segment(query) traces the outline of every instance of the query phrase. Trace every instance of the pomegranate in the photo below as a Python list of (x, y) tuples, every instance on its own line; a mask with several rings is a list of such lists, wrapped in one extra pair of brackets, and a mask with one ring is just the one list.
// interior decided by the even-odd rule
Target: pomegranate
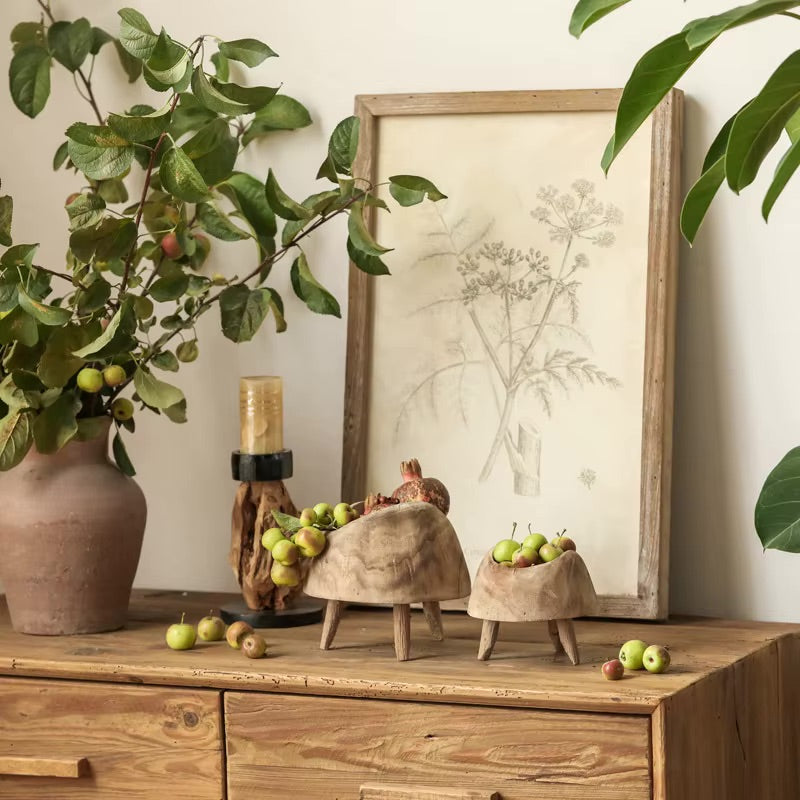
[(392, 498), (399, 502), (427, 502), (437, 507), (442, 513), (447, 514), (450, 506), (450, 497), (447, 489), (442, 482), (434, 478), (423, 478), (419, 460), (413, 459), (401, 464), (401, 472), (404, 482), (394, 491)]
[(370, 494), (366, 499), (364, 505), (364, 516), (376, 511), (391, 507), (395, 505), (399, 504), (399, 500), (379, 494)]

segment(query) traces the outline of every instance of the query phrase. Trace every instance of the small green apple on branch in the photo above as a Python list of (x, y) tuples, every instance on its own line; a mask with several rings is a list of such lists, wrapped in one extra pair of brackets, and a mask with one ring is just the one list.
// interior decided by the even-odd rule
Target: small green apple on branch
[[(94, 121), (73, 123), (54, 156), (53, 168), (74, 170), (84, 184), (66, 202), (70, 241), (63, 270), (38, 263), (36, 244), (14, 243), (11, 232), (13, 200), (6, 195), (0, 201), (0, 334), (0, 471), (16, 466), (34, 444), (39, 452), (52, 454), (74, 439), (86, 440), (103, 434), (109, 417), (117, 424), (112, 450), (122, 472), (135, 474), (119, 431), (135, 431), (134, 403), (179, 423), (186, 421), (186, 401), (181, 389), (157, 376), (156, 371), (175, 372), (198, 357), (197, 320), (217, 305), (223, 334), (235, 343), (251, 340), (269, 315), (279, 333), (286, 328), (283, 299), (268, 283), (274, 265), (291, 253), (290, 279), (295, 293), (312, 312), (340, 317), (339, 303), (315, 278), (302, 247), (304, 239), (338, 215), (348, 216), (347, 252), (354, 265), (372, 276), (389, 274), (382, 257), (389, 250), (374, 241), (364, 217), (387, 208), (375, 185), (353, 173), (360, 121), (352, 116), (336, 125), (317, 176), (326, 186), (298, 203), (283, 190), (271, 168), (264, 180), (237, 169), (237, 161), (246, 147), (276, 131), (300, 129), (312, 123), (304, 105), (270, 86), (251, 86), (230, 81), (231, 71), (256, 67), (277, 54), (267, 44), (251, 38), (227, 41), (205, 34), (184, 45), (162, 29), (157, 33), (141, 12), (124, 7), (117, 37), (84, 19), (56, 20), (49, 0), (37, 0), (41, 18), (16, 24), (11, 35), (14, 52), (9, 71), (10, 92), (15, 105), (30, 118), (39, 115), (50, 96), (50, 70), (56, 63), (72, 74), (77, 91), (90, 107)], [(93, 87), (95, 59), (102, 58), (113, 48), (130, 83), (143, 83), (161, 98), (151, 104), (139, 103), (121, 113), (105, 113)], [(255, 251), (252, 263), (233, 278), (204, 274), (211, 238), (225, 242), (251, 240)], [(428, 179), (400, 174), (388, 180), (390, 196), (402, 207), (445, 197)], [(129, 204), (128, 178), (142, 185)], [(121, 394), (132, 388), (132, 400)]]

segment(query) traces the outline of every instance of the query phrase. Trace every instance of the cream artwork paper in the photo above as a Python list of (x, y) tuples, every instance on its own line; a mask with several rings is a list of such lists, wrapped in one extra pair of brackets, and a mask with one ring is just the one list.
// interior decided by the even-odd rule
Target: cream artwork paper
[(377, 175), (384, 177), (402, 171), (428, 176), (449, 198), (438, 203), (423, 203), (402, 214), (380, 215), (375, 238), (398, 251), (384, 256), (393, 277), (373, 280), (374, 312), (366, 474), (368, 491), (387, 491), (399, 481), (399, 461), (417, 456), (425, 474), (441, 478), (451, 491), (451, 515), (473, 575), (485, 552), (517, 526), (518, 540), (530, 529), (550, 537), (564, 529), (576, 540), (600, 595), (636, 595), (639, 551), (642, 429), (650, 178), (650, 124), (643, 127), (605, 178), (598, 161), (614, 123), (611, 111), (381, 117), (379, 121)]

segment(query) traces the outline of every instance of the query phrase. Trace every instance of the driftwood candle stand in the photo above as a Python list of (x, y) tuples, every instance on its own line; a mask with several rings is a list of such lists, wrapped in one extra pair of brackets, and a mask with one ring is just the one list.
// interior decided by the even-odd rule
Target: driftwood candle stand
[(470, 590), (469, 574), (456, 533), (446, 516), (431, 504), (419, 502), (402, 504), (372, 513), (352, 522), (330, 535), (327, 550), (311, 563), (305, 585), (306, 594), (328, 601), (320, 644), (322, 650), (330, 650), (346, 603), (392, 604), (393, 608), (395, 654), (399, 661), (408, 660), (410, 653), (410, 604), (421, 603), (432, 634), (439, 641), (444, 636), (440, 606), (441, 601), (466, 597)]
[(575, 551), (568, 551), (552, 562), (524, 568), (509, 568), (495, 562), (490, 551), (483, 560), (476, 576), (468, 607), (468, 615), (484, 620), (478, 654), (478, 660), (489, 660), (496, 642), (501, 622), (546, 621), (557, 654), (564, 651), (574, 665), (580, 664), (580, 657), (572, 619), (596, 613), (597, 599), (590, 575), (582, 558)]

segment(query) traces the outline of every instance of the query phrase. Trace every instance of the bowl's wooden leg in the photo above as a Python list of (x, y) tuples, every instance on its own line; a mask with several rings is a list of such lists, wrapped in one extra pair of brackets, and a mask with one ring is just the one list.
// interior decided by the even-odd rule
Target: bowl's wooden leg
[(549, 635), (555, 649), (556, 656), (564, 652), (563, 646), (559, 637), (558, 625), (556, 620), (549, 620), (547, 621)]
[(406, 604), (395, 604), (393, 608), (394, 636), (394, 642), (397, 661), (405, 661), (409, 659), (410, 643), (410, 605)]
[(559, 619), (557, 622), (559, 637), (566, 653), (574, 666), (580, 664), (580, 658), (573, 623), (571, 619)]
[(495, 646), (499, 630), (499, 622), (490, 620), (484, 620), (483, 624), (477, 659), (484, 661), (489, 659)]
[(321, 649), (326, 650), (330, 649), (337, 631), (344, 605), (343, 601), (333, 600), (328, 600), (323, 625), (320, 646)]
[(441, 610), (440, 605), (438, 601), (428, 601), (423, 603), (423, 612), (433, 638), (438, 641), (444, 640)]

